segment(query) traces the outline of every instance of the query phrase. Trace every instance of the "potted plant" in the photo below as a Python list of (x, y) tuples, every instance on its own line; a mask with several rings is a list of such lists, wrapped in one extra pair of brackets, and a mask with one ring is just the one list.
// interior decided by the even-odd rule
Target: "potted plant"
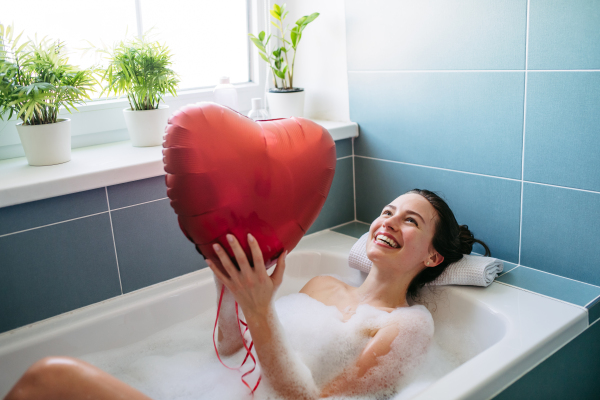
[[(286, 118), (292, 116), (302, 117), (304, 108), (304, 89), (293, 86), (295, 60), (298, 46), (304, 30), (308, 24), (316, 19), (321, 14), (315, 13), (299, 18), (292, 29), (288, 31), (287, 27), (284, 27), (284, 21), (288, 13), (285, 9), (286, 5), (280, 6), (275, 3), (269, 13), (276, 20), (271, 22), (279, 31), (275, 36), (278, 42), (269, 50), (269, 42), (272, 35), (267, 36), (262, 30), (257, 37), (249, 33), (251, 40), (256, 46), (262, 59), (267, 62), (273, 74), (273, 88), (268, 89), (267, 98), (272, 118)], [(289, 32), (289, 40), (285, 37)], [(288, 54), (293, 50), (293, 55)]]
[(167, 46), (158, 42), (151, 42), (145, 37), (118, 42), (111, 50), (99, 50), (108, 58), (109, 64), (104, 72), (103, 79), (107, 84), (103, 91), (109, 95), (113, 93), (118, 96), (126, 93), (129, 103), (129, 107), (123, 110), (126, 123), (133, 147), (157, 146), (162, 144), (162, 140), (169, 115), (169, 106), (160, 104), (165, 94), (170, 93), (176, 97), (176, 87), (179, 81), (175, 72), (170, 69), (171, 61), (171, 55)]
[(71, 160), (71, 141), (70, 118), (57, 118), (61, 106), (71, 113), (71, 108), (76, 109), (75, 105), (90, 99), (89, 93), (97, 81), (94, 78), (95, 69), (82, 70), (68, 64), (68, 59), (65, 53), (64, 43), (52, 41), (46, 38), (39, 41), (28, 40), (19, 45), (22, 33), (14, 37), (14, 27), (0, 25), (0, 119), (8, 112), (8, 119), (14, 115), (22, 121), (17, 123), (17, 130), (29, 164), (35, 166), (50, 165), (63, 163)]

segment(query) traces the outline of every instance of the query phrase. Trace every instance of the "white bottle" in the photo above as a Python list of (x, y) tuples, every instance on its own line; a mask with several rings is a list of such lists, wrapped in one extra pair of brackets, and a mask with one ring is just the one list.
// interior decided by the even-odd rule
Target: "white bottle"
[(265, 120), (270, 119), (269, 113), (264, 109), (262, 109), (262, 99), (260, 98), (251, 98), (252, 108), (248, 114), (248, 117), (255, 121), (258, 120)]
[(221, 77), (218, 85), (216, 85), (213, 91), (214, 101), (219, 104), (230, 108), (238, 112), (237, 99), (237, 92), (234, 86), (230, 82), (229, 77)]

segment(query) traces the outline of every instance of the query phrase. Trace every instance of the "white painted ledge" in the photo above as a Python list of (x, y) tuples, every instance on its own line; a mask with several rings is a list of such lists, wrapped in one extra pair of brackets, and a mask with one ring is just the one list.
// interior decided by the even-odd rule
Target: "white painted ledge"
[[(132, 147), (130, 141), (124, 141), (73, 149), (71, 161), (63, 164), (41, 167), (33, 167), (28, 165), (25, 157), (9, 159), (0, 161), (0, 207), (8, 206), (67, 194), (163, 175), (164, 171), (162, 156), (162, 146), (139, 148)], [(358, 124), (351, 122), (339, 122), (314, 120), (329, 131), (335, 141), (358, 136)]]

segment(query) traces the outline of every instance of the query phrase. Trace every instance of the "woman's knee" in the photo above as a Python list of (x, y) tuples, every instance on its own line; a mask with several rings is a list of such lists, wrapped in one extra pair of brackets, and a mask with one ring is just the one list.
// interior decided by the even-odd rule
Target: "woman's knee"
[(59, 387), (63, 385), (77, 373), (81, 362), (73, 358), (67, 357), (46, 357), (32, 364), (8, 394), (5, 400), (19, 400), (24, 399), (39, 398), (37, 395), (41, 393), (45, 393), (53, 387)]

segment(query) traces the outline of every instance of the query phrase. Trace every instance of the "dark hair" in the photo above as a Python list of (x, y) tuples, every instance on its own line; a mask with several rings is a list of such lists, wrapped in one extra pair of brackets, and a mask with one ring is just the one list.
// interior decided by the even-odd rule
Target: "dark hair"
[(449, 265), (461, 259), (464, 254), (470, 254), (474, 243), (479, 243), (485, 248), (485, 256), (491, 256), (489, 248), (483, 241), (474, 238), (467, 225), (458, 225), (458, 224), (452, 211), (448, 205), (442, 198), (432, 191), (419, 189), (414, 189), (407, 192), (417, 194), (427, 199), (436, 211), (437, 215), (432, 242), (433, 246), (438, 253), (444, 257), (443, 262), (434, 267), (428, 267), (415, 276), (408, 288), (407, 295), (414, 299), (420, 289), (428, 283), (433, 281), (440, 276)]

